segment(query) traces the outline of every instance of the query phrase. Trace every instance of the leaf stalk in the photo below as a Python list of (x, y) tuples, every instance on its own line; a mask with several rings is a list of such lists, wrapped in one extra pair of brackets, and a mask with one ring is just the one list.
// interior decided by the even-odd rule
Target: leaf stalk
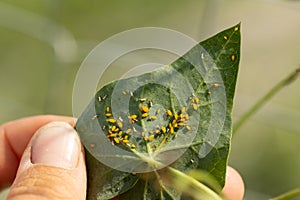
[(260, 99), (247, 111), (246, 111), (234, 125), (233, 128), (233, 137), (236, 133), (245, 122), (254, 114), (267, 102), (276, 94), (283, 88), (293, 82), (297, 78), (299, 73), (300, 73), (300, 67), (299, 67), (291, 73), (282, 80), (275, 85), (271, 90)]
[(300, 196), (300, 187), (298, 188), (296, 188), (287, 192), (276, 197), (269, 199), (272, 200), (288, 200), (298, 196)]
[(195, 179), (192, 177), (174, 168), (170, 167), (168, 167), (168, 170), (177, 177), (182, 179), (184, 180), (192, 186), (197, 189), (205, 195), (206, 199), (215, 200), (222, 200), (224, 199), (220, 196), (218, 194), (208, 187)]

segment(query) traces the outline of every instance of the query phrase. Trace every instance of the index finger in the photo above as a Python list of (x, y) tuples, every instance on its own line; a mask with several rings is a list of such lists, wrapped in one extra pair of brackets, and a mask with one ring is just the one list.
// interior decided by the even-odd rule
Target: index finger
[(46, 115), (37, 116), (29, 117), (9, 122), (4, 124), (0, 126), (0, 189), (1, 189), (11, 184), (15, 176), (19, 163), (19, 161), (28, 143), (35, 132), (42, 126), (52, 121), (64, 121), (68, 123), (74, 127), (75, 122), (74, 118), (64, 116)]

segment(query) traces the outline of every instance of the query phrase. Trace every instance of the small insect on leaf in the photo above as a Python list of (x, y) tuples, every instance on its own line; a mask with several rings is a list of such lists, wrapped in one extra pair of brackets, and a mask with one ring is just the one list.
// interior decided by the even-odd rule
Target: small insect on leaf
[(171, 110), (167, 110), (166, 112), (167, 116), (171, 117), (173, 115)]
[(155, 116), (150, 116), (149, 120), (150, 119), (152, 121), (157, 119), (157, 117)]
[(106, 113), (105, 116), (107, 117), (111, 117), (113, 115), (110, 113)]
[(116, 120), (114, 119), (108, 119), (107, 121), (112, 124), (116, 123)]
[(130, 128), (126, 130), (126, 134), (128, 134), (132, 132), (132, 129)]
[(143, 113), (142, 116), (142, 118), (144, 118), (148, 117), (149, 114), (147, 113)]
[(119, 131), (118, 135), (121, 137), (123, 134), (123, 132), (121, 131)]
[(150, 135), (147, 139), (148, 141), (152, 141), (154, 139), (154, 135)]
[(142, 112), (147, 113), (149, 112), (149, 108), (145, 105), (142, 105), (140, 109)]
[(129, 140), (124, 139), (124, 140), (121, 141), (126, 144), (129, 143)]
[(176, 112), (174, 115), (174, 119), (177, 120), (178, 118), (178, 114)]
[(193, 103), (192, 102), (192, 106), (194, 110), (197, 110), (198, 108), (197, 104)]
[(118, 138), (114, 138), (115, 143), (119, 144), (120, 142)]
[(117, 120), (117, 124), (119, 128), (122, 128), (123, 126), (122, 122), (119, 120)]
[(235, 55), (232, 55), (231, 58), (232, 61), (236, 60), (235, 59)]
[(170, 128), (170, 133), (173, 134), (174, 134), (174, 129), (172, 125)]

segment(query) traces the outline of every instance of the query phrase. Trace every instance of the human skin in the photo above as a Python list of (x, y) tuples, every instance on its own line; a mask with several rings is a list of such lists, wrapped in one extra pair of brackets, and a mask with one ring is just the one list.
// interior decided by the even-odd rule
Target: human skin
[[(18, 200), (19, 199), (25, 200), (44, 199), (77, 199), (84, 200), (86, 192), (86, 171), (84, 159), (84, 152), (78, 136), (74, 129), (72, 128), (75, 124), (75, 119), (71, 117), (50, 115), (40, 115), (17, 120), (6, 123), (0, 126), (0, 190), (6, 188), (12, 184), (8, 199)], [(226, 183), (222, 192), (227, 199), (234, 200), (242, 200), (244, 192), (244, 185), (241, 176), (232, 167), (227, 167)], [(68, 149), (62, 149), (68, 153), (59, 155), (61, 150), (59, 147), (55, 148), (55, 144), (67, 144), (72, 141), (71, 145), (63, 145), (73, 147)], [(53, 141), (52, 146), (47, 142), (53, 134), (57, 134), (60, 140)], [(67, 159), (61, 156), (69, 156)], [(45, 149), (46, 144), (49, 148)], [(61, 139), (65, 137), (65, 141)]]

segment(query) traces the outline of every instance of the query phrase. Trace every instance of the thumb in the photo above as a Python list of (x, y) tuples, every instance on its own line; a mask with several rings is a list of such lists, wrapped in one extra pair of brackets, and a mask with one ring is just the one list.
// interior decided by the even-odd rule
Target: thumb
[(84, 200), (86, 195), (86, 172), (83, 152), (81, 146), (80, 141), (76, 132), (70, 125), (64, 122), (52, 122), (39, 129), (29, 143), (22, 156), (17, 174), (8, 196), (8, 200), (33, 200), (37, 199), (41, 200), (48, 199), (77, 199)]

